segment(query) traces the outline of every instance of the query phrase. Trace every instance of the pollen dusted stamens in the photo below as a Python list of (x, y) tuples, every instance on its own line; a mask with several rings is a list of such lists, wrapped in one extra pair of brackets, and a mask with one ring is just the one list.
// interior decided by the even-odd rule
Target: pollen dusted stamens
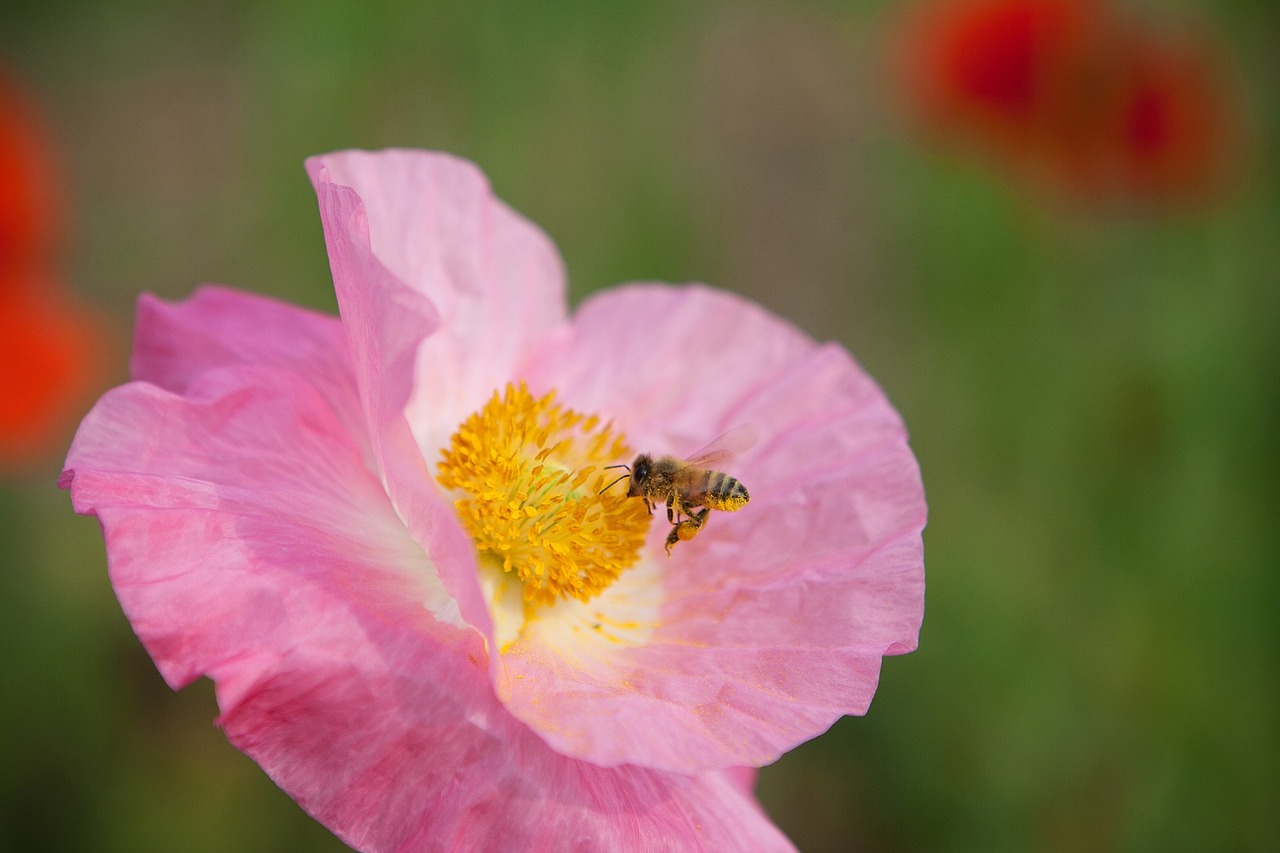
[(466, 493), (455, 502), (459, 517), (476, 542), (481, 559), (522, 581), (526, 603), (548, 605), (567, 595), (586, 602), (610, 585), (624, 570), (637, 561), (651, 519), (642, 502), (627, 499), (622, 492), (598, 494), (604, 480), (603, 466), (632, 455), (625, 442), (595, 416), (585, 416), (557, 404), (554, 391), (536, 400), (522, 382), (518, 387), (508, 384), (501, 398), (496, 391), (485, 407), (462, 422), (443, 455), (437, 478), (442, 487)]

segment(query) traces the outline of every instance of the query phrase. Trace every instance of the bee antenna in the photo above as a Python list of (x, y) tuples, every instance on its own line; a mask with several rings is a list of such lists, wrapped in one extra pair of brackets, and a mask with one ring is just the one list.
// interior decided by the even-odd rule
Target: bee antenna
[(630, 472), (630, 466), (623, 464), (616, 464), (618, 465), (606, 466), (601, 470), (607, 470), (611, 469), (624, 468)]
[[(619, 477), (600, 490), (598, 494), (602, 494), (607, 491), (614, 485), (624, 479), (628, 478), (630, 475), (629, 473)], [(607, 466), (612, 468), (623, 467), (628, 467), (626, 466)]]

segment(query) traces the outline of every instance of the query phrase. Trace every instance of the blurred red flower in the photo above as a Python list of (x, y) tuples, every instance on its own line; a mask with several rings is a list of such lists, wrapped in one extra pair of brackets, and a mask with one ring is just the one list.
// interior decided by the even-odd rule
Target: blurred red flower
[(12, 274), (15, 270), (42, 266), (48, 262), (59, 229), (61, 194), (58, 187), (50, 142), (33, 109), (15, 85), (0, 72), (0, 211), (0, 287), (9, 288), (16, 283)]
[(79, 409), (95, 389), (102, 367), (101, 354), (106, 338), (101, 320), (63, 291), (57, 260), (57, 245), (62, 232), (62, 191), (59, 185), (51, 141), (34, 108), (12, 80), (0, 73), (0, 467), (23, 467), (62, 444)]
[(1196, 201), (1217, 195), (1230, 184), (1229, 166), (1238, 160), (1242, 124), (1238, 100), (1218, 56), (1206, 38), (1191, 32), (1167, 32), (1144, 20), (1126, 18), (1093, 0), (936, 0), (916, 8), (901, 24), (892, 51), (907, 108), (924, 131), (974, 148), (1024, 177), (1080, 199), (1155, 203)]
[(13, 286), (10, 278), (0, 294), (0, 464), (13, 467), (40, 457), (58, 445), (94, 389), (101, 372), (101, 354), (105, 337), (98, 317), (72, 301), (55, 287), (30, 285)]
[(1243, 124), (1238, 97), (1227, 83), (1221, 64), (1207, 44), (1192, 36), (1158, 38), (1141, 32), (1132, 32), (1121, 54), (1124, 72), (1117, 88), (1113, 127), (1108, 129), (1117, 144), (1105, 150), (1115, 156), (1120, 188), (1135, 195), (1156, 200), (1213, 196), (1229, 185), (1243, 145)]

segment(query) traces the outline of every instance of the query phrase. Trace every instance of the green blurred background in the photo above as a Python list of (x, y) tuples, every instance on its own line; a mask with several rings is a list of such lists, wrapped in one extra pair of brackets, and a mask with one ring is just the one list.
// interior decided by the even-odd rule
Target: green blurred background
[[(57, 132), (75, 212), (65, 255), (72, 287), (112, 316), (122, 342), (108, 370), (122, 382), (133, 299), (142, 290), (177, 298), (212, 280), (334, 311), (323, 241), (302, 158), (334, 148), (403, 145), (445, 149), (479, 162), (503, 198), (548, 231), (565, 256), (574, 298), (627, 279), (702, 280), (747, 294), (820, 337), (842, 341), (884, 386), (909, 425), (929, 496), (927, 612), (917, 653), (887, 660), (873, 707), (762, 771), (760, 798), (802, 850), (1262, 850), (1280, 847), (1280, 687), (1276, 539), (1280, 414), (1280, 194), (1272, 158), (1278, 113), (1280, 7), (1268, 0), (1175, 3), (1219, 32), (1243, 79), (1255, 143), (1238, 191), (1215, 210), (1153, 217), (1039, 201), (991, 171), (904, 134), (877, 69), (891, 2), (446, 4), (339, 1), (203, 4), (8, 0), (0, 14), (0, 54), (25, 80)], [(61, 458), (46, 458), (1, 484), (0, 652), (4, 674), (0, 708), (0, 848), (14, 850), (197, 851), (343, 849), (211, 726), (216, 709), (208, 682), (171, 694), (132, 635), (107, 582), (98, 528), (53, 487)]]

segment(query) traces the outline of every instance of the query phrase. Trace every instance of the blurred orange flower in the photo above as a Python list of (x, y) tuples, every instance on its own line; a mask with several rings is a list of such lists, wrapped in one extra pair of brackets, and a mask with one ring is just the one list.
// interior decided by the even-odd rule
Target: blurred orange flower
[(952, 139), (1053, 190), (1083, 199), (1137, 203), (1195, 202), (1214, 197), (1231, 184), (1230, 166), (1237, 162), (1242, 141), (1240, 104), (1219, 56), (1201, 33), (1164, 31), (1148, 21), (1126, 18), (1092, 0), (934, 0), (916, 8), (900, 24), (892, 52), (906, 105), (915, 120), (927, 133)]
[(11, 469), (27, 465), (60, 445), (67, 437), (73, 420), (101, 378), (106, 333), (100, 319), (63, 291), (57, 260), (58, 243), (62, 230), (62, 192), (57, 177), (51, 142), (34, 109), (11, 80), (0, 74), (0, 466)]

